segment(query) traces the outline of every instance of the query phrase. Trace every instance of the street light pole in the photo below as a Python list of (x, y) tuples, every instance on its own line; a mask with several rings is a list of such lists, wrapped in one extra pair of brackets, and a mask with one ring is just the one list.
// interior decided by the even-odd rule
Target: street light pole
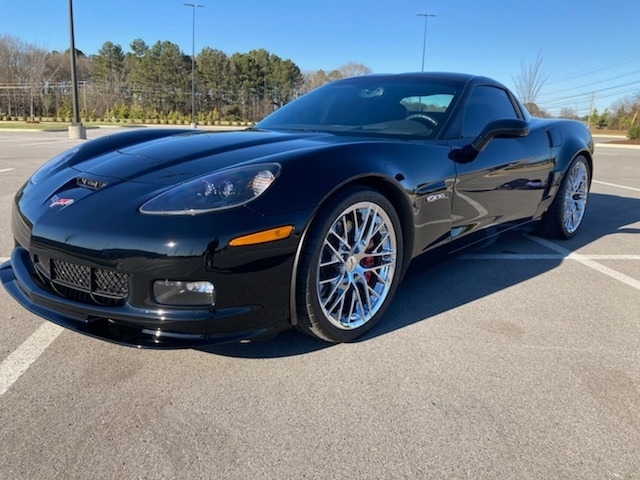
[(434, 17), (437, 15), (433, 14), (425, 13), (420, 13), (422, 14), (417, 14), (417, 16), (423, 16), (425, 19), (424, 34), (423, 42), (422, 63), (422, 67), (421, 71), (424, 72), (425, 62), (426, 43), (427, 35), (427, 22), (429, 17)]
[(193, 3), (185, 3), (182, 5), (192, 7), (192, 103), (191, 126), (193, 129), (197, 128), (197, 124), (195, 118), (195, 11), (197, 7), (204, 8), (204, 5), (197, 4)]
[(78, 93), (76, 69), (76, 54), (74, 36), (73, 11), (72, 0), (68, 0), (68, 10), (70, 34), (70, 54), (71, 72), (72, 94), (72, 99), (73, 115), (72, 122), (68, 129), (70, 139), (86, 139), (86, 132), (84, 127), (80, 121), (78, 107)]

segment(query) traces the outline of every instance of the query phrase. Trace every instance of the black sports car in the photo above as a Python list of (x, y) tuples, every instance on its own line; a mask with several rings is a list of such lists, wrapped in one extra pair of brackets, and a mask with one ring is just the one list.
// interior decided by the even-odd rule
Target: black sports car
[(577, 121), (533, 118), (503, 85), (487, 78), (458, 74), (417, 73), (355, 77), (328, 84), (288, 104), (246, 131), (217, 133), (213, 132), (140, 129), (91, 141), (63, 153), (44, 165), (18, 192), (13, 205), (12, 228), (16, 246), (10, 261), (0, 267), (0, 277), (6, 288), (24, 307), (51, 321), (80, 332), (127, 345), (175, 347), (248, 340), (292, 326), (330, 342), (351, 341), (373, 327), (384, 314), (411, 260), (432, 249), (455, 248), (477, 240), (479, 233), (494, 233), (532, 221), (543, 235), (562, 238), (573, 237), (583, 220), (591, 180), (593, 145), (588, 129)]

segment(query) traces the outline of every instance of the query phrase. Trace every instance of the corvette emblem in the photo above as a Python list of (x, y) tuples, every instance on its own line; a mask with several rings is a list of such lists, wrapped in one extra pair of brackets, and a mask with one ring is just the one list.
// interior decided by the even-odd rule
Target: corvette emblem
[(62, 198), (55, 196), (50, 199), (52, 200), (51, 201), (50, 208), (53, 208), (57, 206), (66, 207), (72, 205), (75, 201), (74, 199), (66, 198)]
[(87, 179), (89, 178), (78, 177), (76, 180), (77, 185), (88, 188), (96, 190), (105, 187), (108, 183), (97, 180)]

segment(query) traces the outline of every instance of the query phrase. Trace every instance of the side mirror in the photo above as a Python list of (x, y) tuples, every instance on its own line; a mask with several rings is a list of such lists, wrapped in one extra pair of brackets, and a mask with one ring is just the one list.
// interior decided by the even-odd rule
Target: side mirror
[(524, 120), (516, 119), (498, 119), (490, 122), (474, 140), (468, 145), (460, 149), (455, 150), (452, 152), (454, 160), (460, 163), (466, 163), (470, 162), (487, 146), (489, 142), (495, 138), (510, 138), (523, 137), (528, 135), (530, 130), (528, 124)]

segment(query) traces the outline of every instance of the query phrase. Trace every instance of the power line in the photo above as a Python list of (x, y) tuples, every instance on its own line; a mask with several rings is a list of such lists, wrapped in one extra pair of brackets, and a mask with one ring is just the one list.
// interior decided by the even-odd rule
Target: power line
[(569, 91), (574, 91), (581, 88), (591, 87), (591, 86), (600, 84), (615, 80), (632, 75), (640, 74), (640, 70), (635, 71), (619, 75), (609, 78), (581, 85), (552, 92), (544, 93), (539, 96), (545, 97), (554, 95), (558, 93), (561, 93)]
[[(638, 89), (636, 88), (628, 89), (624, 87), (640, 85), (640, 80), (635, 81), (622, 84), (579, 93), (558, 98), (545, 102), (541, 102), (547, 107), (557, 106), (563, 104), (575, 101), (582, 98), (583, 100), (591, 95), (596, 94), (599, 99), (608, 98), (632, 93)], [(603, 95), (602, 95), (603, 92), (609, 92)], [(623, 90), (617, 90), (619, 89), (625, 89)]]
[(585, 75), (607, 70), (618, 67), (618, 66), (627, 64), (630, 60), (640, 59), (640, 54), (634, 54), (634, 55), (602, 65), (594, 68), (590, 68), (575, 72), (571, 74), (556, 78), (546, 82), (547, 85), (552, 84), (559, 83), (581, 77), (585, 76)]

